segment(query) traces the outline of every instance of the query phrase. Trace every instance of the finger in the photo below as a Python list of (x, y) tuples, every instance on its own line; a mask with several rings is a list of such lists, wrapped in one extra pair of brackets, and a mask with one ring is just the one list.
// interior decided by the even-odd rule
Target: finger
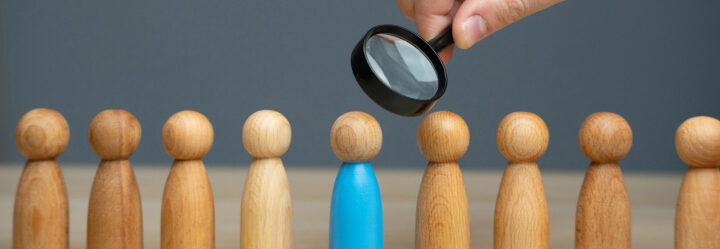
[[(461, 4), (455, 0), (416, 0), (414, 4), (414, 14), (419, 36), (428, 41), (440, 34), (452, 25), (453, 16)], [(444, 64), (450, 60), (453, 50), (452, 46), (440, 52), (439, 55)]]
[(462, 49), (467, 49), (480, 40), (514, 22), (562, 1), (563, 0), (470, 0), (463, 3), (459, 8), (454, 17), (453, 24), (453, 32), (456, 45)]
[(415, 20), (414, 11), (414, 0), (396, 0), (396, 2), (401, 11), (405, 17), (409, 19), (414, 21)]
[(414, 4), (414, 15), (419, 34), (423, 39), (428, 40), (432, 39), (450, 26), (453, 20), (453, 16), (459, 7), (460, 6), (458, 2), (454, 0), (416, 0)]

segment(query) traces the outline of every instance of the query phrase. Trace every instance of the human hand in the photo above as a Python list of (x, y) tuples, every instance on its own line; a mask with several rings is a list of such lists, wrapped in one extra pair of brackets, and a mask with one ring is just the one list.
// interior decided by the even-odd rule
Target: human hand
[[(534, 13), (549, 7), (564, 0), (395, 0), (402, 12), (407, 18), (416, 22), (419, 35), (426, 40), (430, 40), (452, 25), (453, 38), (457, 47), (463, 49), (467, 49), (482, 39), (508, 25)], [(452, 56), (453, 46), (440, 52), (440, 57), (445, 64)]]

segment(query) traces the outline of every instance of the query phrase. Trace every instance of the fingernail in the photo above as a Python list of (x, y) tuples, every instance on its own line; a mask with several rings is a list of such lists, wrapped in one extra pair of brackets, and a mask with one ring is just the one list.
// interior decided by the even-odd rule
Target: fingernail
[(478, 42), (487, 32), (487, 24), (485, 20), (481, 16), (477, 15), (473, 15), (464, 22), (462, 26), (464, 44), (467, 48), (471, 47), (474, 43)]

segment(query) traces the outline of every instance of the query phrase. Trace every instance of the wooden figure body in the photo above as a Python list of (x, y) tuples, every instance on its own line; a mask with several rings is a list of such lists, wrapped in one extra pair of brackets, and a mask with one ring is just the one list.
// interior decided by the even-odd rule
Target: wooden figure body
[(516, 112), (508, 115), (500, 122), (496, 138), (498, 149), (509, 160), (504, 172), (496, 202), (494, 221), (494, 249), (547, 249), (549, 245), (549, 217), (546, 197), (540, 172), (536, 162), (546, 151), (549, 141), (549, 133), (545, 122), (538, 116), (532, 113), (524, 112)]
[(63, 116), (54, 110), (39, 108), (30, 111), (21, 117), (16, 127), (15, 134), (15, 139), (18, 150), (28, 159), (19, 182), (16, 194), (13, 221), (13, 249), (68, 249), (68, 202), (65, 184), (59, 165), (55, 159), (66, 149), (69, 139), (69, 127)]
[(580, 249), (594, 249), (598, 248), (619, 249), (631, 249), (631, 213), (630, 204), (620, 167), (618, 161), (625, 157), (631, 149), (632, 143), (632, 132), (630, 126), (620, 115), (606, 112), (599, 112), (591, 115), (584, 121), (579, 130), (579, 144), (584, 154), (592, 161), (586, 173), (577, 204), (575, 248)]
[(469, 130), (464, 120), (456, 114), (444, 111), (428, 114), (422, 121), (418, 130), (418, 145), (423, 155), (430, 161), (425, 170), (418, 197), (416, 216), (416, 227), (415, 248), (420, 249), (450, 248), (457, 249), (468, 249), (470, 245), (469, 209), (466, 190), (461, 172), (457, 162), (466, 152), (469, 144)]
[(336, 156), (344, 161), (338, 173), (334, 184), (331, 207), (329, 238), (329, 249), (383, 249), (383, 223), (382, 204), (380, 192), (375, 174), (369, 162), (378, 154), (382, 145), (382, 134), (381, 127), (371, 115), (361, 112), (350, 112), (343, 115), (336, 120), (331, 129), (330, 142)]
[(283, 115), (275, 111), (261, 110), (251, 115), (244, 124), (243, 131), (243, 143), (246, 149), (254, 158), (250, 166), (243, 193), (241, 208), (241, 216), (240, 241), (242, 249), (287, 249), (292, 247), (292, 213), (291, 200), (287, 177), (282, 161), (279, 157), (283, 155), (289, 147), (291, 140), (291, 126)]
[(141, 137), (141, 128), (136, 118), (126, 110), (104, 110), (96, 115), (90, 124), (89, 133), (90, 144), (96, 154), (102, 159), (94, 179), (89, 201), (87, 233), (87, 249), (138, 249), (143, 247), (141, 201), (135, 176), (128, 158), (133, 154), (139, 144)]
[(168, 154), (175, 158), (166, 182), (163, 196), (161, 222), (161, 249), (214, 249), (214, 235), (215, 224), (213, 194), (211, 185), (201, 158), (205, 156), (212, 147), (214, 134), (212, 125), (204, 115), (193, 111), (181, 111), (170, 117), (163, 128), (162, 137), (164, 147)]
[(675, 138), (676, 149), (679, 156), (684, 162), (690, 166), (683, 179), (678, 198), (675, 221), (675, 249), (682, 249), (720, 248), (720, 238), (718, 234), (720, 230), (720, 173), (717, 168), (720, 163), (720, 121), (710, 117), (701, 116), (688, 119), (678, 128)]

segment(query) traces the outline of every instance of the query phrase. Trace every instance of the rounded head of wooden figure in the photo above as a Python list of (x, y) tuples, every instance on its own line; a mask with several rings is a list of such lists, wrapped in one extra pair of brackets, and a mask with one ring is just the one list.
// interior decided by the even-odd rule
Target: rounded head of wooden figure
[(268, 158), (281, 157), (288, 149), (291, 142), (291, 126), (287, 119), (279, 112), (271, 110), (262, 110), (254, 113), (247, 119), (243, 127), (242, 137), (245, 149), (255, 158)]
[(124, 110), (114, 109), (109, 109), (101, 112), (96, 115), (91, 122), (89, 129), (89, 139), (91, 147), (98, 156), (104, 160), (123, 160), (128, 158), (136, 151), (141, 139), (141, 127), (137, 119), (130, 113)]
[(374, 117), (366, 113), (357, 111), (346, 113), (339, 117), (334, 123), (331, 129), (330, 136), (330, 144), (336, 156), (343, 161), (350, 162), (363, 162), (372, 160), (379, 152), (382, 146), (382, 140), (383, 140), (381, 127)]
[(442, 163), (445, 162), (454, 162), (460, 159), (465, 153), (469, 145), (469, 137), (470, 139), (469, 129), (465, 121), (458, 115), (454, 113), (445, 111), (439, 111), (427, 115), (421, 122), (419, 127), (417, 136), (419, 148), (421, 152), (429, 161)]
[(511, 162), (533, 162), (540, 158), (546, 151), (549, 141), (549, 133), (548, 128), (543, 120), (538, 115), (528, 112), (514, 112), (503, 118), (498, 127), (496, 135), (496, 140), (499, 151)]
[(675, 137), (675, 144), (678, 155), (687, 164), (694, 167), (717, 167), (720, 163), (720, 121), (712, 117), (698, 116), (689, 119), (682, 123), (677, 130)]
[(200, 159), (208, 153), (212, 146), (214, 137), (214, 133), (212, 125), (208, 119), (202, 114), (195, 111), (185, 110), (174, 114), (166, 122), (162, 130), (162, 139), (163, 145), (168, 154), (172, 157), (179, 160), (195, 160)]
[(599, 112), (591, 115), (583, 122), (579, 130), (579, 144), (584, 154), (595, 163), (613, 163), (618, 161), (625, 157), (629, 152), (632, 146), (632, 131), (626, 120), (618, 114), (606, 112)]
[(17, 124), (15, 132), (15, 139), (16, 145), (21, 154), (30, 160), (41, 160), (54, 159), (63, 153), (67, 146), (69, 141), (69, 126), (65, 119), (61, 114), (54, 110), (43, 108), (38, 108), (30, 111), (23, 115)]

